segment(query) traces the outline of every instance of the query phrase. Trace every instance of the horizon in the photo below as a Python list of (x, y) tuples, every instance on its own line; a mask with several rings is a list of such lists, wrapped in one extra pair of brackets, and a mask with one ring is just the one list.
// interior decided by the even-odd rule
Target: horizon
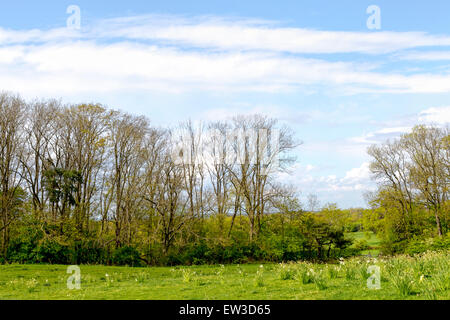
[[(431, 5), (406, 2), (370, 1), (333, 3), (284, 1), (275, 3), (250, 1), (244, 4), (234, 3), (232, 11), (224, 4), (202, 1), (186, 4), (181, 1), (170, 1), (163, 4), (132, 0), (121, 4), (102, 1), (62, 1), (56, 5), (47, 0), (37, 3), (26, 1), (4, 4), (0, 16), (0, 89), (20, 94), (28, 100), (35, 98), (61, 98), (64, 103), (92, 102), (131, 113), (148, 117), (154, 126), (173, 126), (184, 120), (205, 121), (226, 119), (233, 115), (259, 113), (276, 118), (293, 129), (297, 138), (304, 143), (295, 151), (298, 159), (289, 173), (282, 176), (282, 181), (297, 185), (303, 204), (308, 193), (316, 194), (321, 203), (337, 203), (340, 208), (367, 208), (362, 194), (375, 188), (375, 183), (370, 179), (368, 146), (398, 137), (418, 124), (449, 125), (450, 118), (450, 38), (448, 14), (450, 5), (447, 1), (432, 1), (434, 10), (423, 10)], [(379, 26), (368, 11), (372, 4), (380, 9)], [(77, 20), (76, 11), (66, 9), (75, 4), (81, 12)], [(376, 29), (368, 29), (371, 22)]]

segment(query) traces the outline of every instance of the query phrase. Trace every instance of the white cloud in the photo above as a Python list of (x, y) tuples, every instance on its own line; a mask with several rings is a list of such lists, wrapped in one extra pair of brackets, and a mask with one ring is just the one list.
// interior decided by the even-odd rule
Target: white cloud
[(363, 162), (360, 167), (353, 168), (349, 170), (345, 173), (344, 177), (339, 178), (335, 175), (320, 177), (318, 181), (323, 184), (316, 191), (323, 192), (329, 192), (352, 191), (363, 191), (372, 190), (374, 187), (374, 185), (370, 178), (369, 162)]
[(450, 123), (450, 106), (445, 106), (447, 107), (435, 107), (427, 109), (419, 113), (419, 121), (422, 122), (429, 123), (444, 124), (444, 125)]
[(351, 88), (355, 90), (376, 90), (394, 92), (450, 92), (450, 76), (432, 75), (420, 75), (408, 76), (370, 72), (362, 66), (353, 63), (329, 62), (323, 60), (287, 57), (265, 53), (214, 53), (194, 52), (130, 43), (99, 44), (94, 42), (66, 42), (59, 44), (33, 45), (27, 46), (3, 48), (0, 54), (0, 86), (9, 90), (18, 91), (29, 90), (34, 94), (50, 91), (69, 92), (73, 93), (90, 91), (99, 92), (135, 90), (152, 90), (174, 92), (199, 89), (213, 91), (282, 91), (291, 90), (305, 86), (322, 86), (330, 88)]
[(349, 141), (359, 144), (365, 145), (367, 146), (371, 144), (375, 144), (383, 142), (389, 139), (392, 139), (397, 137), (404, 133), (410, 132), (413, 126), (403, 126), (401, 127), (388, 127), (365, 134), (361, 136), (355, 137), (350, 138)]
[(82, 33), (74, 29), (62, 28), (58, 28), (47, 30), (34, 29), (26, 30), (8, 30), (0, 27), (0, 45), (13, 45), (22, 44), (39, 43), (61, 41), (65, 41), (69, 39), (78, 39), (86, 35), (86, 33)]
[(403, 119), (397, 119), (398, 126), (389, 126), (389, 122), (385, 124), (386, 126), (360, 136), (340, 140), (307, 142), (302, 146), (302, 150), (314, 153), (332, 154), (337, 156), (356, 157), (364, 159), (360, 166), (349, 169), (342, 175), (329, 175), (321, 173), (320, 170), (308, 170), (308, 166), (298, 164), (293, 167), (291, 173), (284, 173), (280, 175), (280, 179), (297, 186), (302, 191), (309, 193), (313, 193), (322, 194), (324, 199), (329, 199), (340, 202), (345, 198), (349, 199), (356, 196), (361, 196), (364, 191), (374, 190), (375, 184), (371, 179), (369, 167), (369, 159), (365, 156), (367, 147), (372, 144), (377, 144), (397, 138), (402, 134), (410, 132), (415, 124), (429, 124), (448, 125), (450, 122), (450, 107), (433, 107), (425, 109), (414, 116), (409, 116)]
[(26, 43), (36, 43), (62, 41), (69, 39), (124, 39), (156, 41), (184, 46), (190, 46), (223, 50), (245, 50), (268, 51), (298, 53), (356, 53), (377, 54), (388, 53), (411, 48), (450, 45), (450, 35), (434, 35), (423, 32), (352, 32), (319, 30), (281, 26), (279, 22), (263, 20), (210, 16), (193, 16), (159, 15), (149, 14), (100, 20), (91, 25), (84, 26), (81, 31), (59, 28), (47, 30), (8, 30), (0, 28), (0, 45), (6, 45)]
[(348, 184), (354, 184), (358, 185), (364, 183), (365, 183), (370, 180), (370, 177), (369, 162), (364, 162), (360, 167), (354, 168), (346, 172), (345, 176), (342, 180), (342, 182), (344, 182)]
[(177, 16), (144, 15), (133, 17), (110, 19), (102, 21), (93, 29), (103, 36), (115, 37), (119, 36), (131, 39), (138, 39), (159, 40), (193, 46), (214, 48), (224, 50), (249, 50), (278, 51), (296, 53), (342, 53), (355, 52), (375, 54), (393, 52), (404, 49), (427, 46), (443, 46), (450, 45), (450, 37), (433, 35), (420, 32), (358, 32), (324, 31), (300, 28), (284, 27), (278, 23), (271, 21), (248, 19), (237, 19), (206, 16), (189, 18)]
[(386, 127), (365, 134), (360, 136), (349, 138), (349, 142), (356, 144), (364, 145), (365, 147), (371, 144), (375, 144), (380, 143), (397, 138), (402, 134), (410, 132), (415, 125), (423, 124), (428, 125), (446, 125), (450, 124), (450, 107), (446, 106), (442, 107), (432, 107), (424, 110), (413, 116), (409, 116), (402, 119), (394, 119), (394, 122), (398, 124), (404, 124), (399, 126), (389, 126), (390, 123), (385, 124)]
[(433, 61), (441, 61), (450, 60), (450, 51), (427, 51), (425, 52), (409, 52), (404, 54), (400, 54), (399, 57), (404, 60), (412, 60)]
[[(293, 185), (304, 195), (312, 193), (318, 195), (320, 199), (326, 199), (327, 202), (338, 202), (345, 206), (354, 206), (357, 204), (363, 206), (362, 198), (363, 192), (374, 190), (376, 187), (374, 183), (370, 178), (369, 163), (365, 162), (358, 167), (348, 170), (343, 176), (339, 177), (336, 175), (325, 175), (320, 173), (320, 171), (314, 172), (308, 169), (309, 165), (294, 164), (289, 173), (284, 172), (279, 174), (279, 181)], [(350, 199), (350, 202), (346, 202)]]
[(320, 172), (313, 173), (312, 171), (317, 168), (317, 166), (296, 164), (287, 172), (283, 172), (279, 173), (278, 179), (283, 182), (292, 184), (296, 186), (302, 191), (315, 192), (363, 190), (367, 190), (372, 189), (373, 185), (370, 179), (369, 162), (363, 162), (360, 167), (352, 168), (345, 173), (343, 177), (339, 177), (335, 174), (331, 175), (320, 175)]
[(318, 53), (359, 52), (375, 54), (422, 46), (450, 45), (450, 37), (430, 35), (414, 32), (386, 32), (370, 33), (322, 31), (281, 27), (274, 23), (263, 21), (223, 19), (212, 17), (143, 16), (104, 20), (90, 26), (80, 32), (61, 28), (49, 30), (24, 30), (20, 31), (0, 29), (0, 88), (20, 92), (28, 96), (58, 93), (58, 95), (142, 91), (184, 92), (194, 90), (222, 92), (250, 91), (269, 92), (308, 90), (346, 94), (365, 92), (400, 92), (429, 93), (450, 92), (450, 75), (429, 73), (409, 75), (376, 71), (377, 64), (332, 61), (291, 55), (284, 53)]

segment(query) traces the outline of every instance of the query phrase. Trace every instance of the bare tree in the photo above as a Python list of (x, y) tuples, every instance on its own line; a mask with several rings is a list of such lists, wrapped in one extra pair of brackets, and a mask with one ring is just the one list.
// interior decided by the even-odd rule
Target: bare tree
[(228, 166), (231, 176), (231, 180), (236, 192), (244, 200), (244, 209), (249, 219), (250, 228), (249, 237), (251, 242), (261, 229), (261, 220), (264, 214), (265, 206), (268, 200), (267, 196), (267, 189), (270, 180), (274, 178), (276, 172), (285, 169), (288, 164), (295, 160), (287, 153), (298, 145), (294, 140), (292, 132), (286, 127), (277, 128), (277, 120), (263, 115), (256, 114), (248, 116), (236, 116), (233, 120), (233, 134), (230, 142), (229, 149), (234, 149), (236, 161)]
[(97, 179), (106, 155), (107, 139), (106, 135), (107, 128), (107, 124), (112, 114), (100, 105), (92, 104), (80, 104), (65, 109), (63, 115), (64, 122), (66, 127), (70, 126), (72, 129), (72, 139), (68, 147), (70, 151), (71, 161), (71, 169), (78, 171), (82, 179), (79, 179), (75, 199), (75, 220), (79, 231), (82, 232), (84, 226), (89, 227), (88, 223), (91, 215), (93, 201), (98, 185)]
[(307, 203), (309, 211), (313, 212), (318, 210), (320, 206), (320, 201), (318, 200), (318, 196), (315, 194), (308, 194), (307, 199)]
[(411, 222), (414, 205), (414, 198), (412, 181), (410, 180), (408, 159), (403, 151), (400, 141), (388, 142), (381, 146), (370, 146), (367, 153), (374, 158), (370, 165), (370, 169), (374, 177), (379, 183), (381, 189), (386, 190), (391, 190), (391, 192), (384, 192), (384, 196), (389, 195), (392, 201), (398, 203), (401, 211), (403, 223), (405, 227), (409, 226)]
[(148, 132), (148, 124), (145, 118), (141, 117), (136, 117), (125, 114), (116, 113), (110, 123), (109, 134), (111, 142), (110, 149), (112, 160), (110, 187), (114, 196), (114, 213), (113, 218), (115, 225), (115, 239), (117, 248), (124, 242), (130, 243), (130, 232), (133, 208), (137, 207), (135, 196), (140, 184), (137, 184), (137, 175), (139, 175), (145, 159), (145, 137)]
[(31, 103), (29, 116), (25, 128), (25, 134), (26, 148), (23, 159), (24, 177), (28, 187), (27, 189), (32, 197), (32, 205), (34, 216), (39, 220), (45, 219), (44, 212), (49, 197), (45, 194), (44, 181), (44, 173), (48, 166), (48, 159), (52, 158), (51, 142), (56, 133), (55, 126), (55, 115), (60, 114), (60, 103), (54, 99), (47, 101), (36, 101)]
[(11, 95), (6, 93), (1, 93), (0, 96), (0, 223), (1, 221), (0, 230), (2, 233), (2, 245), (1, 250), (2, 256), (6, 256), (9, 239), (9, 226), (17, 216), (17, 201), (18, 192), (21, 188), (22, 178), (22, 162), (21, 158), (23, 153), (24, 140), (24, 133), (22, 129), (24, 127), (27, 113), (27, 108), (24, 102), (20, 97)]
[(144, 197), (152, 204), (152, 208), (157, 212), (160, 218), (159, 222), (164, 253), (167, 254), (177, 235), (190, 220), (194, 218), (191, 211), (187, 207), (190, 200), (185, 190), (185, 174), (183, 164), (176, 163), (171, 146), (167, 146), (159, 149), (159, 159), (157, 167), (154, 168), (153, 175), (154, 183), (151, 184), (154, 186), (152, 197)]
[[(230, 208), (231, 191), (230, 178), (226, 163), (226, 144), (225, 140), (229, 126), (226, 122), (214, 122), (209, 125), (207, 139), (205, 142), (205, 147), (206, 157), (205, 166), (208, 174), (214, 200), (212, 208), (218, 216), (220, 230), (223, 230), (224, 226), (224, 222)], [(229, 235), (238, 210), (234, 210)]]

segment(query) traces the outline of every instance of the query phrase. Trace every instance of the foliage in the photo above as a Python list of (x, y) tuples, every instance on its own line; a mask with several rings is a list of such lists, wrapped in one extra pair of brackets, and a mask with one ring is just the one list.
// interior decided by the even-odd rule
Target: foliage
[(425, 239), (417, 237), (409, 241), (404, 251), (408, 254), (412, 255), (429, 251), (433, 251), (446, 250), (450, 249), (450, 232), (440, 239), (439, 237), (435, 238), (431, 238)]
[[(377, 232), (383, 240), (383, 253), (390, 254), (406, 252), (419, 252), (431, 246), (418, 243), (425, 239), (444, 236), (448, 231), (450, 210), (448, 210), (449, 196), (449, 159), (450, 151), (448, 142), (449, 128), (419, 125), (413, 128), (411, 132), (403, 135), (393, 141), (388, 141), (378, 146), (374, 145), (367, 150), (372, 159), (370, 169), (379, 186), (377, 191), (366, 195), (372, 210), (364, 213), (363, 224), (367, 229)], [(423, 239), (419, 241), (415, 240), (413, 244), (409, 245), (410, 239)]]
[(68, 245), (63, 244), (55, 240), (44, 240), (37, 246), (36, 251), (36, 260), (41, 263), (65, 264), (69, 264), (72, 262), (72, 258), (71, 251)]
[(137, 267), (141, 265), (140, 254), (136, 249), (136, 248), (128, 246), (123, 246), (125, 247), (118, 248), (113, 252), (113, 256), (112, 259), (114, 264), (118, 265), (122, 265), (134, 267)]
[[(277, 120), (261, 114), (239, 115), (224, 122), (212, 122), (198, 129), (189, 121), (181, 123), (175, 129), (151, 127), (149, 119), (108, 109), (98, 104), (81, 104), (65, 106), (54, 100), (29, 102), (5, 92), (0, 97), (1, 130), (0, 149), (12, 152), (1, 152), (0, 167), (4, 183), (0, 184), (0, 256), (3, 263), (49, 263), (106, 264), (140, 266), (144, 264), (162, 266), (266, 262), (281, 263), (304, 261), (330, 261), (358, 255), (372, 249), (381, 250), (383, 254), (414, 253), (448, 248), (449, 207), (448, 192), (448, 129), (423, 126), (418, 126), (398, 140), (371, 147), (368, 151), (373, 160), (370, 168), (380, 188), (368, 198), (371, 209), (342, 209), (332, 202), (320, 208), (317, 196), (308, 195), (309, 212), (304, 210), (295, 190), (290, 186), (276, 183), (275, 174), (278, 165), (286, 169), (294, 160), (290, 153), (298, 144), (290, 129), (279, 124)], [(353, 244), (348, 232), (375, 232), (382, 242), (377, 248), (360, 238)], [(229, 148), (222, 138), (229, 137), (230, 132), (252, 131), (256, 135), (250, 139), (239, 137)], [(267, 163), (255, 156), (270, 150), (271, 156)], [(276, 129), (279, 133), (276, 149), (269, 140)], [(290, 268), (280, 273), (289, 281), (293, 276)], [(193, 161), (203, 157), (216, 160), (213, 164)], [(331, 268), (324, 272), (331, 278), (337, 276)], [(206, 127), (219, 134), (212, 137), (205, 132)], [(242, 148), (245, 152), (241, 158), (234, 153)], [(176, 151), (182, 159), (175, 159)], [(208, 154), (195, 154), (200, 150)], [(355, 273), (364, 275), (364, 270)]]

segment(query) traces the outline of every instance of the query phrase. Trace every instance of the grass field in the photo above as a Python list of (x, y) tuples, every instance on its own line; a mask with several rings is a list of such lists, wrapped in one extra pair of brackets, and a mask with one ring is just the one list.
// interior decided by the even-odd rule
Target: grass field
[[(70, 275), (66, 273), (67, 266), (57, 265), (0, 265), (0, 299), (204, 299), (347, 299), (450, 299), (450, 253), (428, 253), (415, 257), (399, 257), (387, 260), (358, 258), (343, 261), (339, 264), (321, 264), (299, 263), (282, 264), (209, 266), (132, 268), (126, 267), (92, 266), (81, 266), (81, 289), (68, 290), (66, 281)], [(370, 264), (380, 266), (381, 289), (368, 289), (367, 284), (367, 268)]]
[(359, 241), (357, 240), (362, 240), (366, 241), (367, 245), (369, 246), (368, 250), (365, 250), (361, 251), (361, 255), (366, 255), (371, 254), (369, 255), (375, 256), (379, 254), (380, 252), (380, 244), (381, 242), (377, 235), (371, 231), (366, 232), (360, 231), (362, 232), (355, 232), (347, 233), (346, 236), (354, 240)]

